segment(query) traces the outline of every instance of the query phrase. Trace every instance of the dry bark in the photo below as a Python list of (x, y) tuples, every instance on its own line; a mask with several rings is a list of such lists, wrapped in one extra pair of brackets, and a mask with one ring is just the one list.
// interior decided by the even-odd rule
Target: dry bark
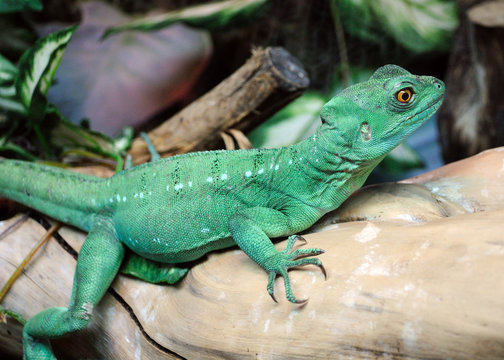
[(444, 160), (449, 162), (461, 159), (475, 154), (485, 149), (504, 145), (504, 76), (504, 1), (463, 0), (461, 4), (460, 26), (456, 36), (447, 76), (447, 91), (445, 101), (438, 115), (438, 120)]

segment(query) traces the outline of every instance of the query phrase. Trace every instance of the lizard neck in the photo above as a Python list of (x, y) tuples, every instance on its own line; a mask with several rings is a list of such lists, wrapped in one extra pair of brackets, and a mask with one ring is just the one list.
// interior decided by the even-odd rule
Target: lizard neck
[(356, 190), (361, 187), (372, 170), (382, 159), (363, 160), (356, 157), (352, 150), (352, 145), (345, 142), (338, 134), (336, 130), (328, 128), (323, 124), (314, 135), (297, 144), (293, 145), (293, 148), (302, 160), (300, 164), (301, 177), (303, 181), (303, 187), (311, 192), (310, 201), (324, 212), (332, 211), (338, 207)]

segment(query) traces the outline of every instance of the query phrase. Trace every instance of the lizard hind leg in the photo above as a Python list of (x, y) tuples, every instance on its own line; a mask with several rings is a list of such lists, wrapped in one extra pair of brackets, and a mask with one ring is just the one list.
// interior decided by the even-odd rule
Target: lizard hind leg
[(98, 220), (89, 233), (81, 249), (78, 259), (75, 273), (71, 298), (68, 308), (58, 307), (49, 308), (35, 315), (25, 326), (23, 330), (23, 337), (24, 359), (32, 360), (55, 359), (50, 345), (49, 340), (72, 332), (79, 331), (87, 325), (91, 318), (93, 309), (100, 300), (116, 275), (124, 256), (124, 247), (117, 238), (113, 225), (107, 220)]

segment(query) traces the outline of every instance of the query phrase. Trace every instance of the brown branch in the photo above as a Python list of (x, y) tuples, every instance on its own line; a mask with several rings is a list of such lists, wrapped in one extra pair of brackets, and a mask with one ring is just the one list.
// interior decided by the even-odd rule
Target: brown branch
[[(182, 110), (148, 134), (157, 150), (165, 156), (207, 149), (214, 149), (222, 144), (221, 132), (233, 127), (244, 132), (258, 125), (295, 98), (299, 96), (309, 85), (309, 79), (301, 64), (283, 48), (276, 48), (256, 49), (249, 60), (234, 73), (206, 94)], [(140, 163), (148, 159), (149, 155), (146, 145), (142, 139), (136, 138), (130, 151), (135, 163)]]

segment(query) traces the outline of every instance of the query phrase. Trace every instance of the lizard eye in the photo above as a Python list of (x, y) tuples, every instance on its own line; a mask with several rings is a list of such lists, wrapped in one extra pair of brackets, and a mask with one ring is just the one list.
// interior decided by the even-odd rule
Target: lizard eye
[(411, 100), (412, 96), (414, 93), (412, 89), (410, 88), (405, 88), (403, 89), (402, 89), (396, 93), (396, 99), (401, 103), (407, 103)]

